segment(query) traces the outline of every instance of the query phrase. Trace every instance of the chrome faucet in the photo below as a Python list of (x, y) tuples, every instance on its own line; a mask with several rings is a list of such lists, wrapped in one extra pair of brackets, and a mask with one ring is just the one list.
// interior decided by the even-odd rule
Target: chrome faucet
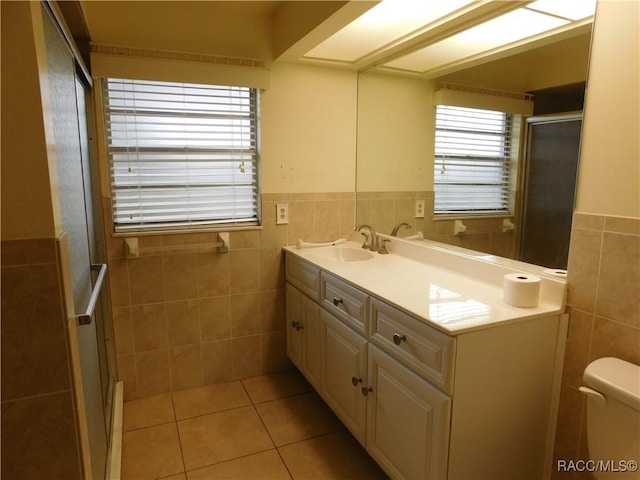
[[(373, 227), (369, 225), (364, 224), (357, 227), (355, 230), (360, 231), (364, 228), (368, 229), (371, 242), (370, 245), (367, 245), (367, 240), (364, 241), (362, 248), (368, 248), (372, 251), (378, 251), (378, 237)], [(365, 232), (362, 234), (366, 236)]]
[(398, 230), (403, 226), (405, 226), (409, 229), (413, 228), (408, 223), (402, 222), (393, 227), (391, 234), (391, 236), (397, 236)]

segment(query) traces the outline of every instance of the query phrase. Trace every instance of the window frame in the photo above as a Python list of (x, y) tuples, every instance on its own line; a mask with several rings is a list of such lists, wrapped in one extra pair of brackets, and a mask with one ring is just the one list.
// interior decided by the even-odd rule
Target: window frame
[[(113, 236), (119, 236), (261, 229), (260, 100), (260, 89), (233, 85), (213, 85), (182, 82), (152, 81), (132, 79), (101, 78), (102, 112), (107, 169), (112, 210)], [(219, 126), (207, 125), (208, 119), (203, 120), (204, 126), (194, 125), (182, 126), (184, 146), (172, 147), (150, 144), (147, 150), (149, 158), (141, 160), (143, 148), (139, 148), (139, 144), (123, 146), (114, 144), (112, 121), (116, 114), (129, 116), (130, 110), (111, 106), (108, 81), (122, 82), (188, 90), (209, 89), (229, 92), (242, 92), (249, 101), (242, 108), (243, 123), (237, 118)], [(139, 221), (123, 222), (117, 192), (138, 190), (143, 193), (155, 189), (168, 189), (171, 182), (171, 175), (180, 169), (183, 181), (177, 179), (172, 187), (185, 199), (171, 204), (177, 208), (185, 208), (185, 214), (177, 219), (163, 219), (161, 215), (152, 219), (143, 215)], [(172, 165), (183, 165), (155, 171), (158, 176), (165, 173), (169, 183), (147, 184), (142, 179), (138, 185), (118, 185), (115, 178), (115, 165), (127, 162), (121, 159), (114, 160), (115, 152), (136, 157), (139, 164)], [(224, 190), (218, 199), (233, 206), (225, 209), (231, 211), (240, 203), (227, 201), (239, 188), (252, 193), (238, 194), (243, 200), (244, 211), (251, 213), (238, 215), (234, 212), (224, 218), (214, 217), (216, 201), (208, 193)], [(197, 190), (204, 190), (203, 200), (210, 205), (208, 218), (198, 217), (189, 197)], [(195, 106), (180, 113), (157, 110), (158, 118), (176, 116), (175, 123), (166, 122), (167, 128), (177, 127), (179, 120), (186, 122), (197, 117), (193, 115)], [(234, 140), (222, 147), (213, 147), (215, 134), (222, 135), (224, 128), (242, 131), (241, 140)], [(237, 177), (228, 173), (237, 165), (240, 172), (244, 173), (247, 166), (249, 178), (240, 182), (229, 180), (223, 187), (222, 178)], [(197, 165), (200, 169), (197, 174), (189, 173), (189, 165)], [(174, 158), (169, 161), (167, 156), (174, 157), (179, 149), (185, 160)], [(220, 114), (207, 111), (201, 117), (214, 117)], [(154, 118), (154, 112), (139, 114), (147, 119)], [(197, 96), (185, 95), (185, 105)], [(148, 126), (143, 118), (140, 124), (135, 120), (133, 124)], [(140, 200), (140, 211), (148, 204)], [(233, 105), (231, 100), (221, 108)], [(166, 143), (166, 135), (158, 143)], [(231, 143), (243, 145), (232, 148)], [(195, 146), (200, 141), (205, 147)], [(130, 117), (134, 118), (138, 113), (133, 113)], [(133, 164), (137, 160), (127, 160)]]

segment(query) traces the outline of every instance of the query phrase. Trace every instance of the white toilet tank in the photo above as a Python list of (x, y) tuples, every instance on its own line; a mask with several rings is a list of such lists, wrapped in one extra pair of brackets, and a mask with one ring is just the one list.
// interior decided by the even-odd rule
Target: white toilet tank
[(640, 478), (638, 467), (640, 460), (640, 366), (616, 358), (606, 357), (594, 361), (586, 367), (583, 377), (584, 381), (590, 388), (581, 387), (580, 390), (588, 396), (587, 409), (587, 427), (588, 445), (590, 461), (585, 465), (597, 480), (612, 479), (623, 480)]

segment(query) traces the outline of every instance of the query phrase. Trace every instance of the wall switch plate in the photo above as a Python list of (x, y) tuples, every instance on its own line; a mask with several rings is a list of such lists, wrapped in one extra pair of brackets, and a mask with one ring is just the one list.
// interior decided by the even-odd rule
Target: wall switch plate
[(276, 224), (288, 224), (289, 222), (289, 212), (288, 203), (277, 203), (276, 206), (277, 210), (276, 214), (277, 212)]
[(416, 200), (415, 209), (415, 218), (425, 218), (425, 200)]

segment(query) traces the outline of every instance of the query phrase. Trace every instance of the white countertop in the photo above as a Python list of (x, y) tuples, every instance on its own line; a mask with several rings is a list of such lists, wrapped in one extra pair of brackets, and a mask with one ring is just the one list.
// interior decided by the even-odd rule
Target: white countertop
[(525, 271), (541, 276), (540, 302), (535, 308), (521, 308), (510, 306), (503, 301), (502, 279), (505, 274), (524, 271), (525, 264), (514, 262), (512, 266), (506, 266), (498, 261), (485, 261), (457, 251), (439, 247), (435, 244), (419, 244), (385, 236), (392, 239), (388, 247), (390, 254), (384, 255), (372, 252), (373, 258), (365, 261), (342, 262), (328, 259), (322, 251), (328, 249), (344, 248), (361, 249), (361, 242), (349, 241), (336, 246), (306, 248), (298, 249), (294, 246), (283, 247), (286, 252), (309, 262), (330, 273), (424, 321), (434, 327), (448, 334), (456, 335), (466, 332), (490, 327), (500, 323), (520, 321), (529, 318), (561, 314), (564, 310), (566, 280), (538, 275), (543, 269), (532, 265)]

